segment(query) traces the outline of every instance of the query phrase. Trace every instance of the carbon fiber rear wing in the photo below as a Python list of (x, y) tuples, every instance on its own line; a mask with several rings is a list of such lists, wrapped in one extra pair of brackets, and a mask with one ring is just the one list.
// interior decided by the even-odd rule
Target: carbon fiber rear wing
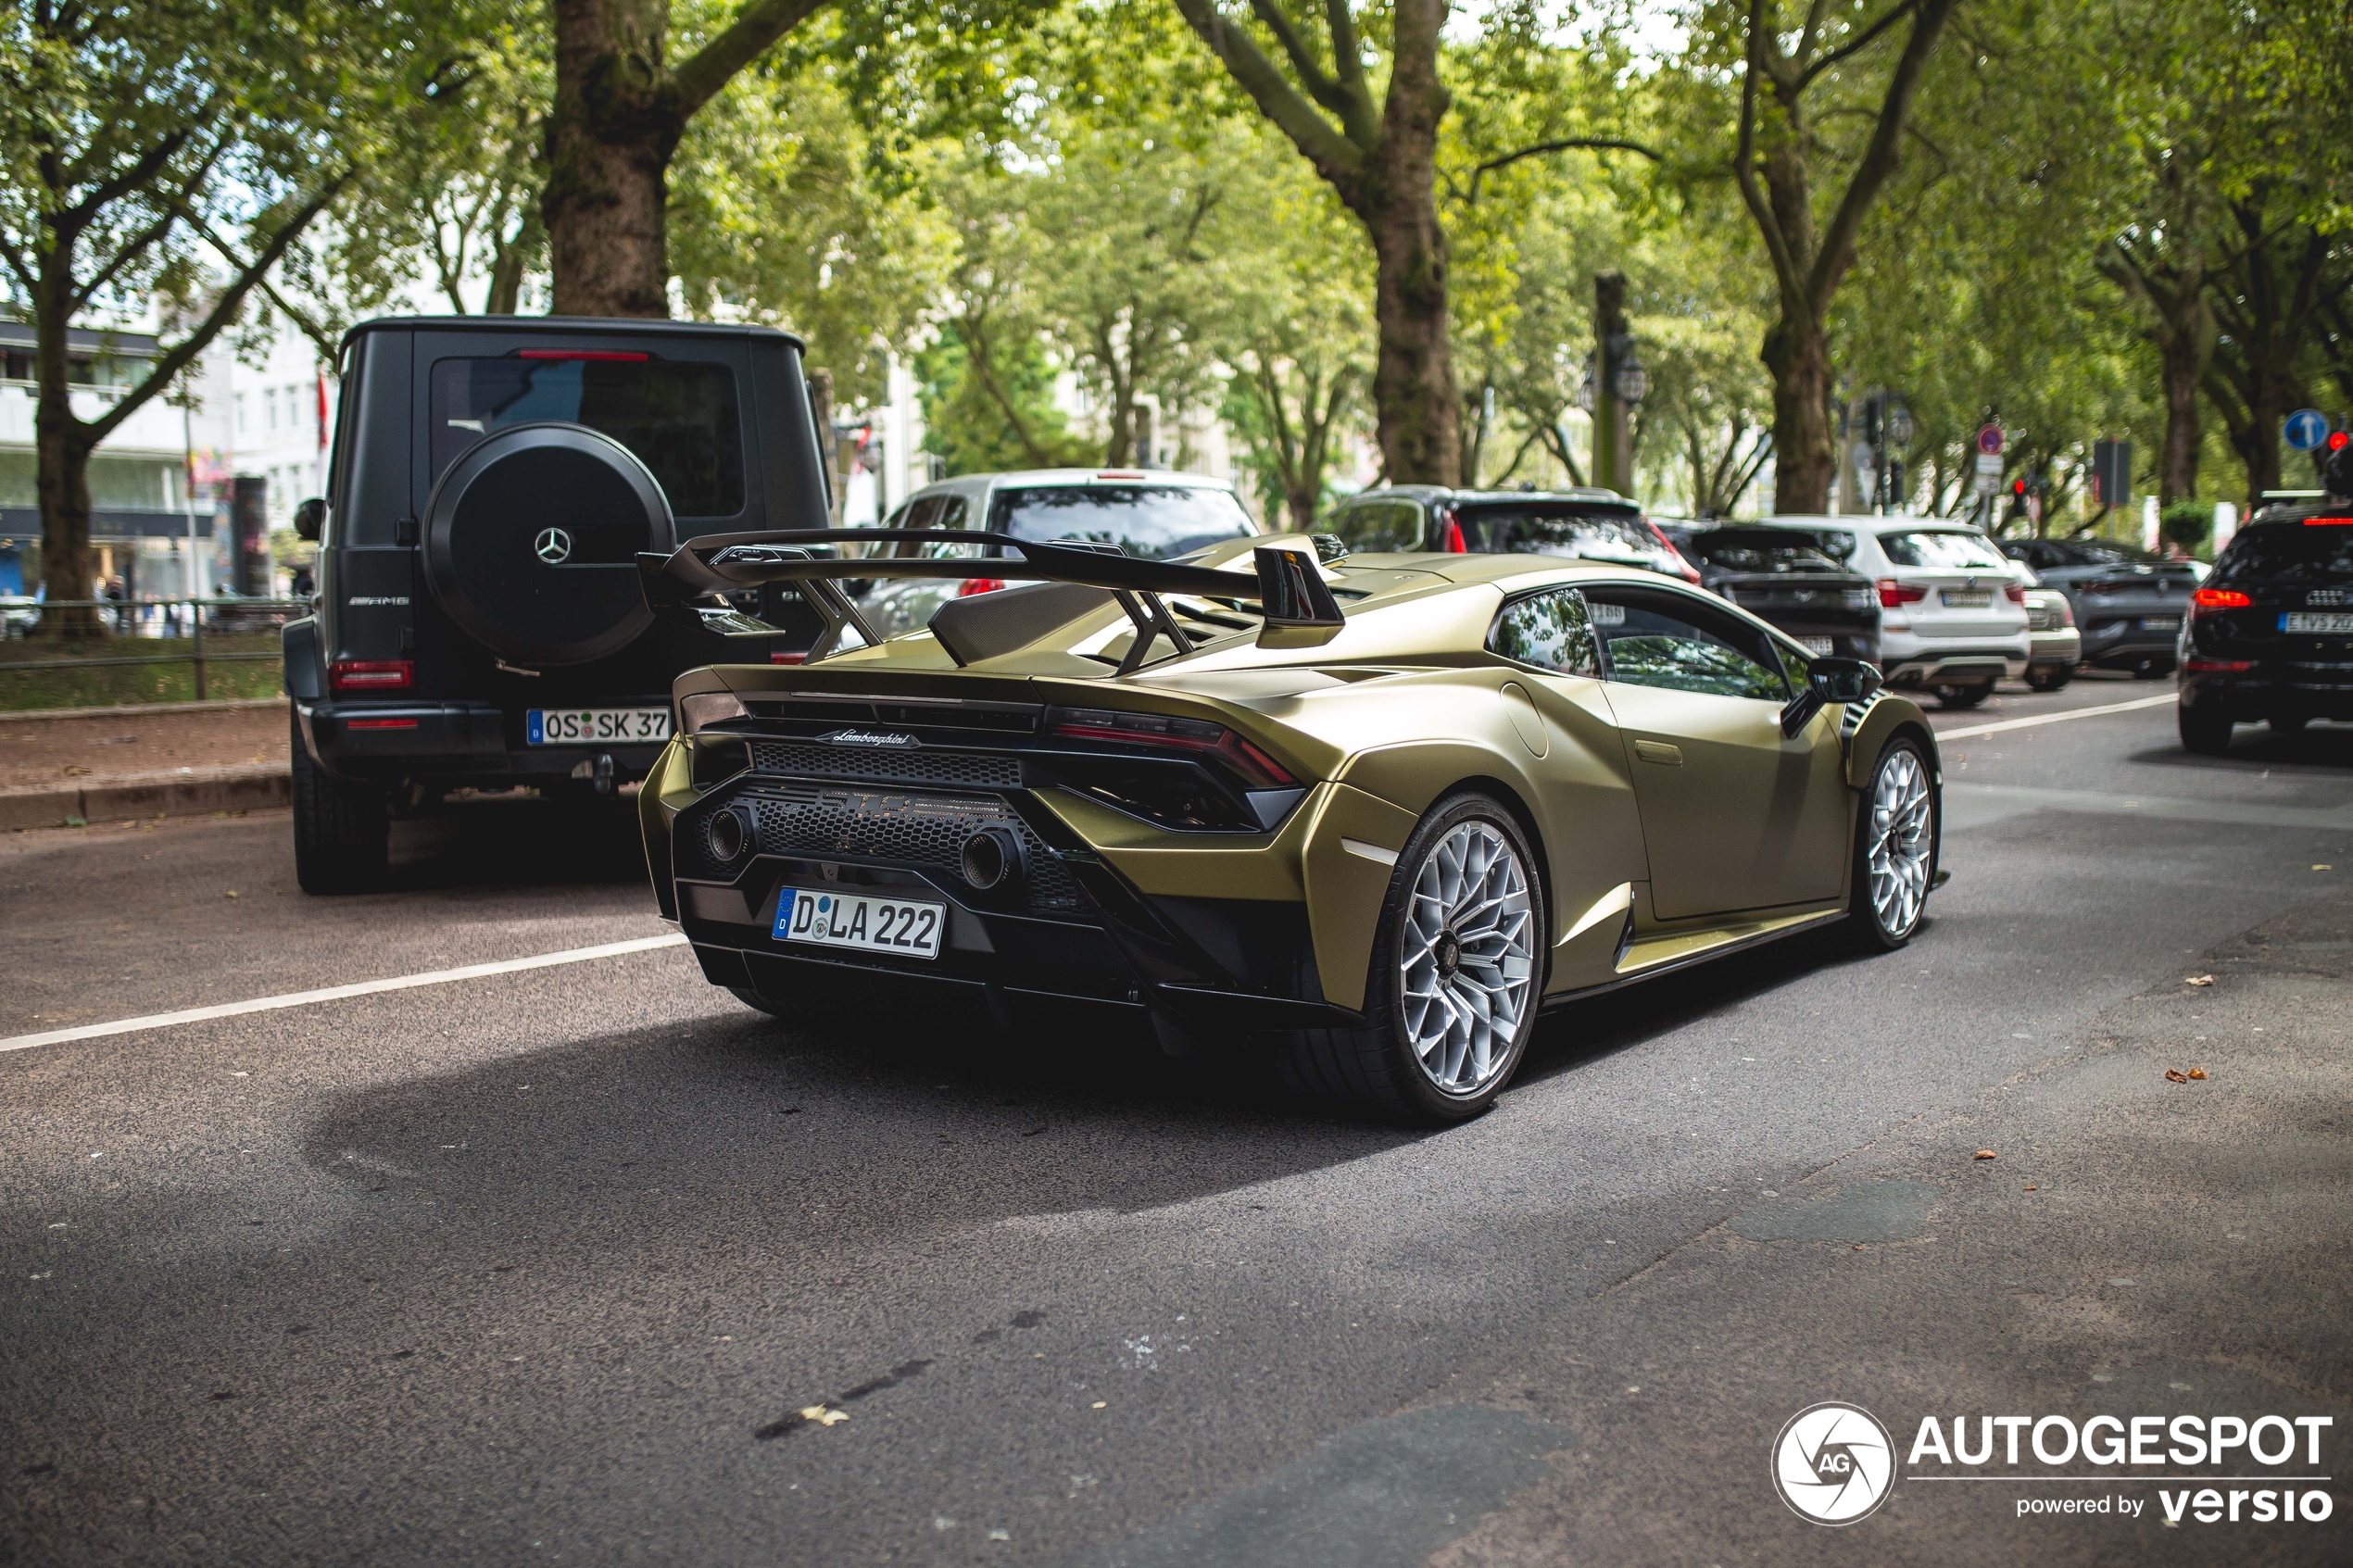
[[(1153, 641), (1164, 636), (1179, 655), (1195, 645), (1168, 610), (1161, 596), (1174, 594), (1248, 607), (1262, 616), (1264, 627), (1336, 630), (1344, 623), (1339, 605), (1311, 550), (1261, 546), (1253, 551), (1255, 576), (1126, 555), (1115, 548), (1074, 541), (1043, 543), (989, 532), (957, 530), (829, 529), (704, 536), (666, 556), (650, 552), (637, 557), (646, 600), (656, 614), (696, 615), (695, 601), (779, 582), (794, 582), (828, 627), (809, 657), (813, 660), (835, 649), (846, 627), (871, 644), (881, 640), (837, 584), (842, 580), (913, 579), (989, 579), (1057, 583), (1101, 589), (1114, 595), (1138, 629), (1121, 674), (1141, 666)], [(850, 558), (819, 552), (847, 543), (996, 548), (998, 554), (925, 558), (881, 556)]]

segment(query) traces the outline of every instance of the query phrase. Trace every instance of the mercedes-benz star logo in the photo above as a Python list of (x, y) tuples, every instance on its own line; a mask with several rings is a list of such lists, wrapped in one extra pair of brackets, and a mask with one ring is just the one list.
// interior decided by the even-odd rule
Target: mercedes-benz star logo
[(552, 526), (543, 529), (536, 536), (534, 546), (535, 553), (543, 562), (559, 565), (570, 558), (573, 546), (572, 536), (563, 529)]
[(1794, 1415), (1778, 1435), (1773, 1449), (1774, 1479), (1781, 1498), (1795, 1512), (1813, 1523), (1834, 1526), (1855, 1523), (1879, 1509), (1892, 1489), (1894, 1441), (1883, 1425), (1860, 1407), (1833, 1401), (1817, 1404)]

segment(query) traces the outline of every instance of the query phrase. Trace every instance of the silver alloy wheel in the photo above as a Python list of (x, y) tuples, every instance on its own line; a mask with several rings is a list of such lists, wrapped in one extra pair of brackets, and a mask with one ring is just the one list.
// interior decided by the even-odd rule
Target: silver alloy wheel
[(1487, 1086), (1509, 1063), (1512, 1046), (1534, 1000), (1535, 934), (1527, 872), (1508, 837), (1489, 822), (1474, 820), (1454, 825), (1429, 851), (1417, 868), (1402, 935), (1403, 1022), (1417, 1062), (1430, 1084), (1448, 1095), (1471, 1096)]
[(1871, 805), (1871, 841), (1868, 856), (1873, 916), (1889, 937), (1906, 937), (1919, 919), (1929, 884), (1933, 848), (1931, 798), (1924, 769), (1916, 753), (1906, 747), (1891, 751), (1875, 779)]

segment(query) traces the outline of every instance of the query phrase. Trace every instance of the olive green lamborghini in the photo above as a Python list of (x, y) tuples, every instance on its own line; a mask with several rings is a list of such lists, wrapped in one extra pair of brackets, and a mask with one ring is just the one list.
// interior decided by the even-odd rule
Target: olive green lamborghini
[[(1534, 555), (1346, 554), (1326, 535), (1237, 539), (1175, 561), (984, 533), (836, 531), (705, 537), (639, 565), (653, 611), (723, 625), (749, 591), (798, 594), (827, 628), (805, 664), (706, 667), (674, 684), (675, 734), (642, 788), (640, 814), (654, 891), (713, 982), (781, 1019), (857, 1017), (873, 1003), (958, 999), (998, 1022), (1126, 1018), (1179, 1054), (1213, 1041), (1269, 1052), (1296, 1086), (1414, 1120), (1452, 1121), (1481, 1112), (1516, 1073), (1542, 1009), (1832, 924), (1870, 950), (1903, 947), (1938, 882), (1941, 776), (1935, 739), (1920, 710), (1860, 661), (1818, 656), (1721, 598), (1645, 571)], [(924, 630), (883, 640), (863, 625), (843, 582), (910, 575), (1027, 583), (947, 599)], [(844, 558), (849, 543), (896, 546), (894, 556)]]

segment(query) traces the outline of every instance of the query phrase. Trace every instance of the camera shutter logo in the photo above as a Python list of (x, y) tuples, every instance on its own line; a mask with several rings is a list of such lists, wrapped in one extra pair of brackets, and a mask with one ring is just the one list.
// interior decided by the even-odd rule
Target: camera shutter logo
[(546, 564), (560, 564), (569, 558), (573, 547), (572, 536), (563, 529), (552, 526), (541, 530), (535, 539), (534, 553)]
[(1776, 1438), (1772, 1455), (1775, 1484), (1783, 1500), (1805, 1520), (1839, 1527), (1867, 1517), (1885, 1501), (1894, 1480), (1894, 1442), (1886, 1428), (1866, 1410), (1831, 1400), (1812, 1406), (1790, 1419)]

